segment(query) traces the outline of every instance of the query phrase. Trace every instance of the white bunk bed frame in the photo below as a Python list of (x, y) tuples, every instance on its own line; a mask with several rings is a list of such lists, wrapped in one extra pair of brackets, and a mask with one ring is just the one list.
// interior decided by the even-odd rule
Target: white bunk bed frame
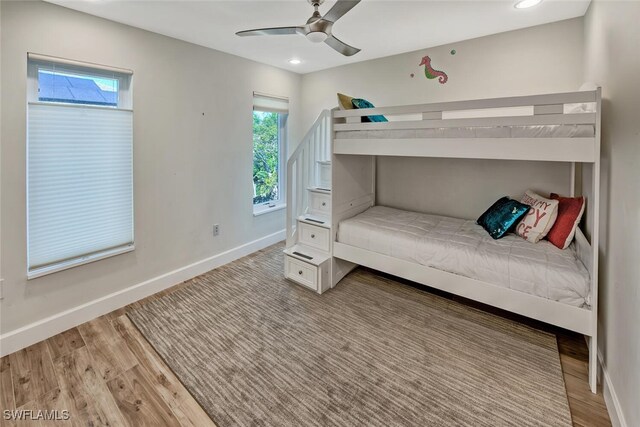
[[(451, 102), (353, 110), (333, 110), (333, 132), (402, 129), (585, 124), (594, 126), (594, 134), (590, 137), (557, 138), (416, 138), (380, 139), (376, 138), (344, 139), (334, 136), (332, 152), (332, 253), (335, 263), (342, 267), (333, 269), (332, 286), (342, 279), (354, 265), (362, 265), (518, 314), (586, 335), (589, 346), (589, 381), (592, 392), (597, 391), (598, 245), (601, 115), (601, 90), (590, 91)], [(580, 308), (417, 264), (338, 242), (336, 238), (339, 222), (364, 211), (375, 204), (376, 156), (403, 156), (567, 162), (571, 164), (571, 196), (581, 187), (575, 177), (580, 171), (575, 165), (582, 163), (591, 164), (592, 177), (591, 194), (587, 195), (589, 210), (585, 216), (589, 223), (590, 241), (582, 230), (577, 230), (575, 241), (578, 256), (590, 273), (591, 281), (591, 308)], [(361, 123), (361, 116), (378, 115), (422, 115), (422, 120), (394, 121), (379, 123)], [(564, 114), (564, 105), (577, 103), (595, 103), (595, 113)], [(529, 109), (531, 115), (490, 117), (492, 110), (524, 106)], [(459, 116), (459, 110), (472, 110), (467, 118), (442, 118)]]

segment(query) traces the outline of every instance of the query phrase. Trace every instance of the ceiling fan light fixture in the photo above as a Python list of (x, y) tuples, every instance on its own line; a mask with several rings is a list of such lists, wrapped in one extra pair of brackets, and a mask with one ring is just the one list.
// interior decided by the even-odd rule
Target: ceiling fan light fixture
[(537, 5), (541, 3), (543, 1), (541, 0), (517, 0), (514, 6), (517, 9), (524, 9), (532, 7)]
[(325, 33), (320, 31), (313, 31), (306, 34), (306, 38), (310, 41), (314, 43), (321, 43), (325, 41), (328, 37), (329, 36)]

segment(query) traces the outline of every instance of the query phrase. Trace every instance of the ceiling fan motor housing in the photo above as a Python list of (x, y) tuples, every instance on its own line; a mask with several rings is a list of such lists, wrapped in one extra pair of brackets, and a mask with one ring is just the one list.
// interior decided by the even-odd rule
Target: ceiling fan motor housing
[(333, 23), (329, 21), (323, 19), (319, 19), (307, 24), (305, 36), (311, 41), (314, 42), (323, 42), (327, 37), (331, 35), (331, 30)]

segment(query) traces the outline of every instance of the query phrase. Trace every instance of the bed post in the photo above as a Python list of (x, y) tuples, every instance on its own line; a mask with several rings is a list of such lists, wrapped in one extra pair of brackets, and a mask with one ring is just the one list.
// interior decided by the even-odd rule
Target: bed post
[(577, 183), (576, 176), (576, 162), (571, 162), (571, 166), (570, 187), (570, 197), (575, 197), (576, 195), (576, 187)]
[(599, 367), (598, 362), (598, 342), (597, 338), (598, 334), (598, 282), (599, 236), (600, 187), (601, 129), (601, 88), (598, 87), (596, 93), (596, 133), (595, 137), (596, 151), (596, 155), (593, 167), (592, 175), (593, 201), (592, 199), (593, 213), (593, 228), (591, 238), (591, 245), (593, 253), (592, 274), (592, 299), (591, 303), (592, 319), (592, 334), (589, 340), (589, 382), (592, 393), (597, 393), (597, 379)]
[[(375, 156), (353, 156), (335, 155), (333, 147), (335, 136), (335, 124), (344, 122), (345, 118), (336, 118), (334, 113), (340, 109), (334, 108), (330, 114), (331, 124), (330, 128), (332, 188), (331, 195), (331, 231), (330, 235), (331, 245), (331, 288), (335, 287), (339, 281), (358, 265), (353, 263), (333, 256), (333, 245), (337, 238), (338, 224), (342, 220), (356, 215), (366, 210), (374, 204), (375, 192)], [(360, 123), (360, 117), (356, 117), (354, 121)]]

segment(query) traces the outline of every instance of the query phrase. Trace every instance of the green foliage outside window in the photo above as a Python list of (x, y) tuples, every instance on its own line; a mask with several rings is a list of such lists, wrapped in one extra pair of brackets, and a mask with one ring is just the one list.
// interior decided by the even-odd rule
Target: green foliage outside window
[(279, 199), (278, 189), (279, 171), (279, 143), (278, 139), (279, 133), (279, 114), (266, 112), (254, 111), (253, 116), (253, 173), (254, 193), (253, 204), (265, 203)]

